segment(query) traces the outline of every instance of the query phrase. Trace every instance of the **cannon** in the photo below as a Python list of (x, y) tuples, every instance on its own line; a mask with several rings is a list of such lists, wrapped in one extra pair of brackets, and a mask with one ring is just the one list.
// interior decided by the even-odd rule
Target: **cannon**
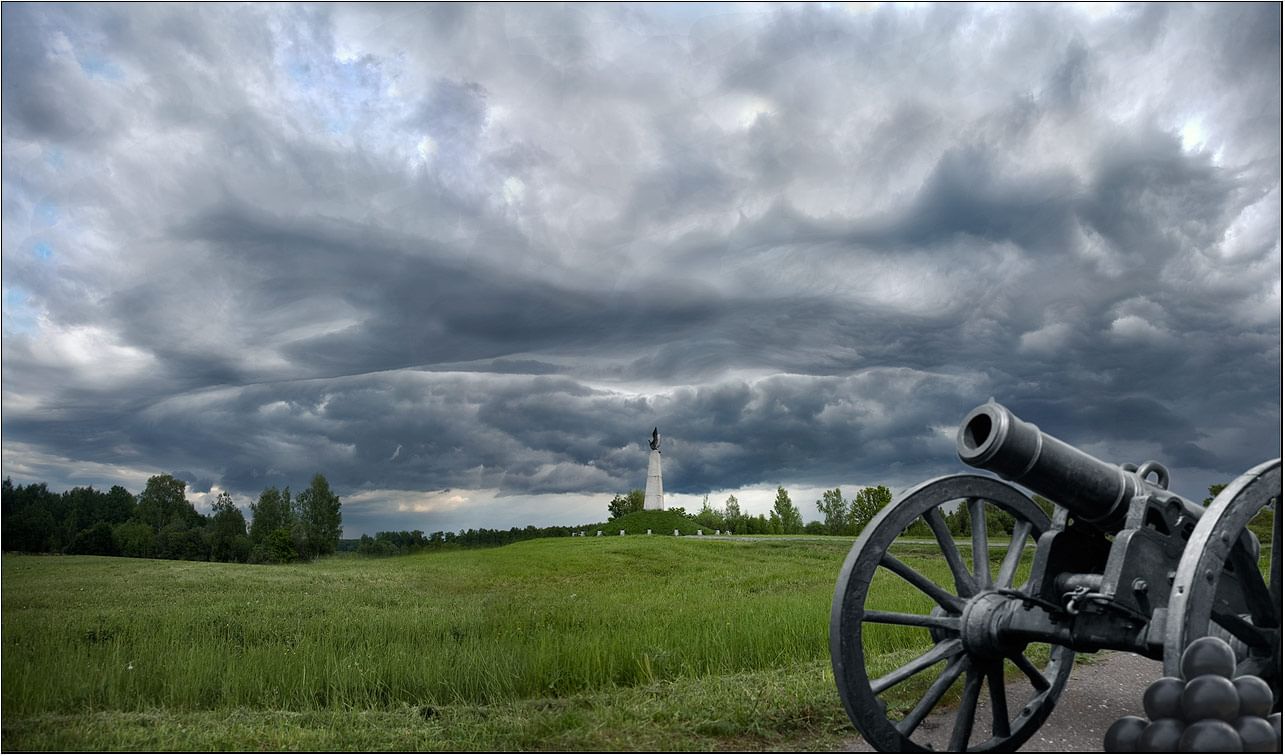
[[(957, 474), (932, 479), (903, 491), (866, 526), (848, 554), (837, 581), (830, 621), (830, 649), (835, 682), (849, 719), (868, 742), (881, 751), (1016, 751), (1049, 716), (1066, 684), (1076, 653), (1119, 649), (1163, 661), (1166, 675), (1178, 676), (1182, 652), (1193, 639), (1213, 635), (1228, 641), (1236, 652), (1236, 675), (1253, 674), (1266, 680), (1274, 693), (1273, 711), (1281, 708), (1281, 459), (1268, 460), (1237, 477), (1206, 508), (1168, 490), (1170, 473), (1159, 462), (1111, 465), (1045, 433), (992, 400), (967, 413), (955, 437), (960, 461), (997, 475)], [(940, 568), (914, 568), (893, 553), (916, 545), (940, 550)], [(1267, 507), (1273, 516), (1270, 555), (1262, 554), (1259, 541), (1246, 525)], [(948, 528), (947, 516), (960, 517), (964, 511), (972, 533), (961, 548)], [(948, 726), (920, 727), (933, 710), (957, 705)], [(993, 555), (987, 523), (993, 520), (1008, 523)], [(899, 603), (892, 611), (882, 597), (895, 595)]]

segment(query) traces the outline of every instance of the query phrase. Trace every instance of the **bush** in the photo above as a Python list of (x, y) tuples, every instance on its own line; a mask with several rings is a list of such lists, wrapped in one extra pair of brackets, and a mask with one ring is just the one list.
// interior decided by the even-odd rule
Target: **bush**
[(296, 560), (298, 556), (293, 535), (290, 528), (281, 527), (269, 532), (263, 543), (256, 546), (250, 552), (249, 561), (256, 563), (268, 563), (275, 564), (284, 563)]

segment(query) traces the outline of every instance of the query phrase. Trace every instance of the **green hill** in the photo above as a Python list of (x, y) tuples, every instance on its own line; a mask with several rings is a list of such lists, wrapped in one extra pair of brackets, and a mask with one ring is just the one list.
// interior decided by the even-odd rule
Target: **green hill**
[[(683, 535), (695, 535), (697, 530), (703, 528), (691, 517), (666, 510), (645, 510), (622, 515), (599, 526), (607, 535), (618, 534), (618, 530), (625, 530), (627, 535), (645, 535), (649, 528), (655, 535), (672, 535), (676, 529)], [(704, 529), (709, 534), (712, 530)]]

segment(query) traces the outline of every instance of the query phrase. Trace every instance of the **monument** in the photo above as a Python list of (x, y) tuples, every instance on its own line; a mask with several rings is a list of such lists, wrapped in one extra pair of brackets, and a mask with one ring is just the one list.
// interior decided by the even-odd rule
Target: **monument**
[(661, 465), (659, 430), (654, 427), (650, 444), (651, 450), (649, 458), (645, 492), (644, 510), (664, 510), (664, 496)]

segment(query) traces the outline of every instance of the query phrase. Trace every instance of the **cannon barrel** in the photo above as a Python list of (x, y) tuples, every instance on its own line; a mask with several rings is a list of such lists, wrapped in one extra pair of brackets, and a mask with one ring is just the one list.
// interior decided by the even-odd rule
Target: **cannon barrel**
[(1159, 486), (1149, 485), (1137, 472), (1104, 462), (1054, 437), (1040, 431), (1034, 424), (1023, 421), (1002, 405), (989, 401), (968, 413), (961, 424), (956, 441), (957, 455), (966, 464), (993, 472), (1060, 504), (1076, 517), (1108, 532), (1115, 530), (1123, 521), (1132, 498), (1143, 493), (1159, 491), (1181, 502), (1181, 506), (1190, 512), (1199, 513), (1199, 507), (1162, 489), (1167, 485), (1167, 472), (1161, 473)]

